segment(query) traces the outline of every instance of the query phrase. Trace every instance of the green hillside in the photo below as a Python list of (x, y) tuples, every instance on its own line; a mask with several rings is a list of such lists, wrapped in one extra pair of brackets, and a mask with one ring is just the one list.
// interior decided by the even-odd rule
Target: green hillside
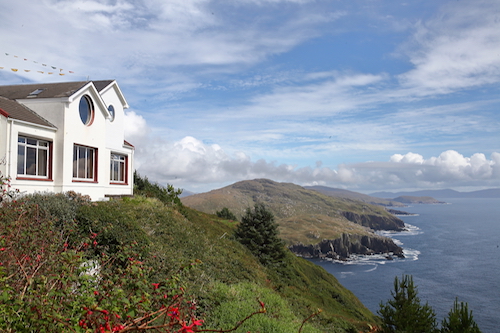
[[(371, 326), (378, 323), (378, 318), (365, 308), (354, 295), (339, 284), (337, 280), (323, 269), (289, 253), (281, 265), (269, 267), (263, 266), (248, 250), (232, 238), (235, 222), (222, 220), (213, 215), (209, 215), (178, 204), (165, 204), (156, 199), (139, 196), (106, 202), (76, 205), (74, 199), (49, 196), (36, 197), (37, 206), (56, 221), (74, 221), (76, 226), (71, 228), (71, 239), (77, 242), (91, 232), (96, 237), (95, 241), (109, 253), (120, 251), (121, 246), (137, 242), (141, 252), (141, 261), (154, 268), (147, 278), (151, 281), (164, 281), (176, 273), (180, 267), (202, 261), (182, 277), (187, 293), (196, 301), (198, 318), (204, 319), (203, 329), (231, 329), (239, 321), (259, 308), (258, 299), (266, 304), (267, 313), (255, 315), (234, 332), (297, 332), (304, 319), (321, 309), (323, 311), (307, 322), (302, 332), (368, 332)], [(17, 210), (9, 212), (6, 206), (0, 208), (2, 215), (17, 224)], [(40, 222), (30, 224), (29, 228), (38, 228)], [(2, 251), (0, 255), (6, 255), (8, 251)], [(27, 232), (27, 237), (34, 233)]]
[(182, 198), (182, 202), (187, 206), (213, 215), (225, 207), (235, 214), (239, 219), (247, 208), (257, 203), (263, 203), (273, 212), (279, 225), (280, 236), (291, 246), (297, 244), (316, 245), (322, 241), (338, 239), (344, 234), (367, 236), (382, 242), (381, 237), (375, 234), (372, 229), (401, 230), (405, 225), (400, 219), (389, 213), (382, 207), (344, 197), (332, 197), (313, 190), (308, 190), (300, 186), (289, 183), (280, 183), (265, 179), (258, 179), (247, 181), (241, 181), (221, 189)]

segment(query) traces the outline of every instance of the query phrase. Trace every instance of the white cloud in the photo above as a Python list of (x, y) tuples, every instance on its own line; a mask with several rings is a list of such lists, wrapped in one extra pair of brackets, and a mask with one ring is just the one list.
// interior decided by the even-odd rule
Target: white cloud
[[(477, 153), (468, 158), (453, 150), (445, 151), (438, 156), (426, 159), (418, 153), (395, 154), (390, 157), (389, 162), (370, 162), (338, 165), (337, 170), (324, 166), (318, 161), (314, 167), (300, 167), (296, 165), (272, 162), (261, 159), (253, 161), (250, 156), (242, 152), (230, 154), (217, 144), (207, 144), (191, 136), (172, 142), (153, 137), (142, 118), (133, 112), (127, 112), (127, 134), (135, 137), (141, 144), (141, 148), (136, 151), (137, 168), (140, 173), (163, 184), (172, 184), (177, 187), (198, 191), (206, 191), (213, 188), (221, 187), (240, 180), (260, 178), (269, 178), (277, 181), (292, 182), (303, 185), (312, 185), (317, 184), (335, 187), (370, 189), (382, 189), (412, 187), (431, 187), (482, 186), (500, 186), (500, 153), (494, 152), (489, 160), (483, 153)], [(129, 124), (136, 124), (132, 128)]]
[(407, 46), (406, 52), (415, 68), (398, 77), (405, 88), (417, 88), (414, 93), (425, 95), (440, 93), (447, 93), (461, 89), (496, 83), (500, 81), (500, 36), (498, 32), (500, 28), (500, 2), (488, 0), (482, 1), (463, 1), (447, 5), (439, 15), (429, 21), (421, 22), (417, 27), (412, 44)]

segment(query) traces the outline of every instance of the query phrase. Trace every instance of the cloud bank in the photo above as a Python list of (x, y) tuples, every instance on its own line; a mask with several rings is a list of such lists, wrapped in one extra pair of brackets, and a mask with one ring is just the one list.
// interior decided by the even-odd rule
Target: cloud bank
[(387, 161), (369, 162), (353, 164), (342, 164), (336, 167), (324, 166), (319, 160), (313, 167), (309, 166), (302, 167), (260, 159), (254, 161), (243, 152), (228, 153), (218, 144), (207, 144), (191, 136), (187, 136), (178, 141), (170, 142), (152, 136), (151, 132), (143, 118), (131, 110), (126, 116), (126, 123), (135, 125), (126, 127), (126, 134), (136, 145), (136, 167), (139, 172), (162, 184), (167, 184), (197, 192), (202, 192), (227, 185), (237, 181), (260, 178), (266, 178), (282, 182), (291, 182), (301, 185), (322, 185), (334, 187), (357, 189), (365, 191), (372, 190), (408, 188), (442, 188), (467, 186), (482, 187), (500, 186), (500, 152), (493, 152), (489, 158), (482, 153), (476, 153), (469, 157), (465, 156), (454, 150), (443, 151), (439, 156), (426, 158), (418, 153), (393, 154)]

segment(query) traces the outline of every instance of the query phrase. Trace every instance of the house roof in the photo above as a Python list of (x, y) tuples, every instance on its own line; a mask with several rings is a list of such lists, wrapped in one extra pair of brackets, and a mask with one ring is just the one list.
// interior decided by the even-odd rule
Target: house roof
[[(0, 96), (2, 96), (12, 100), (38, 98), (54, 98), (69, 97), (89, 83), (90, 81), (79, 81), (77, 82), (42, 83), (0, 86)], [(115, 80), (103, 80), (99, 81), (91, 81), (95, 87), (99, 92), (110, 84)]]
[(4, 97), (0, 96), (0, 110), (2, 110), (1, 114), (5, 115), (8, 117), (19, 120), (31, 123), (49, 127), (56, 128), (55, 126), (45, 119), (40, 116), (30, 109), (23, 105), (13, 100), (8, 99)]
[(85, 81), (71, 82), (49, 83), (40, 83), (16, 85), (10, 85), (0, 86), (0, 108), (3, 112), (1, 113), (11, 118), (36, 124), (56, 128), (55, 126), (32, 110), (22, 104), (15, 100), (50, 98), (62, 98), (71, 96), (91, 82), (99, 93), (115, 81), (113, 80), (102, 80), (98, 81)]

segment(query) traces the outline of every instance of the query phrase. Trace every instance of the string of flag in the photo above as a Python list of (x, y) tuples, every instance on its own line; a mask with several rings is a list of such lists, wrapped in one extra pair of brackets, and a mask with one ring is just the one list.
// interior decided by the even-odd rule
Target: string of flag
[(0, 69), (4, 70), (9, 70), (9, 69), (14, 72), (35, 72), (41, 74), (54, 75), (54, 74), (62, 76), (65, 75), (70, 74), (74, 74), (74, 71), (69, 70), (63, 73), (64, 69), (38, 62), (38, 61), (29, 60), (28, 58), (23, 58), (16, 55), (8, 54), (10, 53), (5, 53), (6, 56), (17, 58), (23, 60), (23, 61), (32, 62), (39, 65), (46, 67), (48, 67), (48, 70), (39, 70), (25, 69), (0, 66)]

